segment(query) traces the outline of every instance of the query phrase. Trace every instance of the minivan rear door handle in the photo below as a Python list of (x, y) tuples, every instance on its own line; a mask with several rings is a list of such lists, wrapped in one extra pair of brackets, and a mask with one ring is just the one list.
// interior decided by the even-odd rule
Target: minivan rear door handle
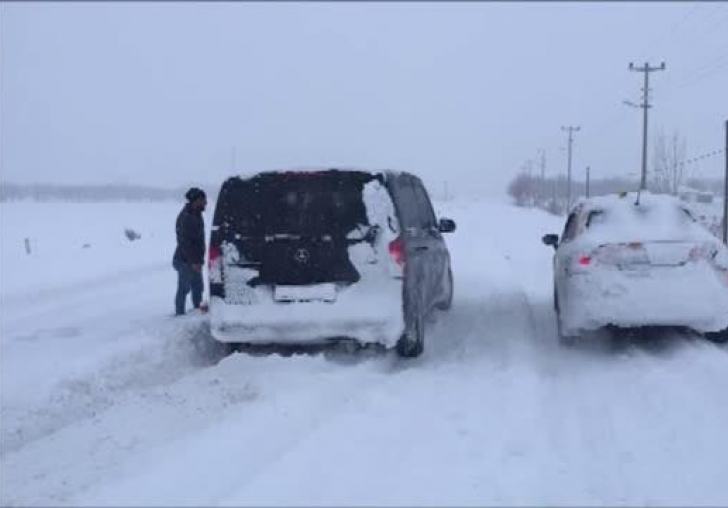
[(414, 249), (417, 251), (425, 251), (429, 250), (429, 247), (427, 246), (418, 246)]

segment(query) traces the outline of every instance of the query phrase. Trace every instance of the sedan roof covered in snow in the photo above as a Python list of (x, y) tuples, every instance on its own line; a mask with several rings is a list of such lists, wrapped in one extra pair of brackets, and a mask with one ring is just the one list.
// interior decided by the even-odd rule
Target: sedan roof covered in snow
[(587, 215), (587, 226), (583, 236), (587, 239), (600, 243), (608, 243), (638, 241), (715, 241), (714, 237), (696, 221), (687, 208), (678, 199), (671, 196), (659, 195), (643, 192), (638, 198), (637, 193), (603, 196), (579, 200), (575, 209), (581, 208)]

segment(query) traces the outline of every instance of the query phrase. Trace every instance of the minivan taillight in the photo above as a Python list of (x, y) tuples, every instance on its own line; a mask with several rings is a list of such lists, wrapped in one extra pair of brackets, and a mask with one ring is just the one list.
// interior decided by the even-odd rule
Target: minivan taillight
[(211, 289), (213, 284), (222, 284), (222, 263), (221, 250), (219, 245), (210, 245), (208, 256), (209, 276), (209, 280), (211, 284)]
[(405, 247), (401, 237), (398, 237), (389, 243), (389, 252), (393, 260), (398, 266), (403, 267), (405, 263)]
[(209, 248), (208, 259), (208, 265), (210, 270), (216, 267), (221, 255), (221, 251), (219, 247), (211, 245)]

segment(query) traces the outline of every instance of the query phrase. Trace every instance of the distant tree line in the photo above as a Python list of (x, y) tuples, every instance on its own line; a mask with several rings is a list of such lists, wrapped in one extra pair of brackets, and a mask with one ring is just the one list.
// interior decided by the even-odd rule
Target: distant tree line
[[(56, 202), (148, 202), (183, 201), (185, 193), (189, 186), (173, 188), (166, 188), (147, 186), (119, 184), (93, 185), (26, 184), (4, 183), (0, 184), (0, 202), (25, 201)], [(214, 199), (213, 186), (196, 184), (207, 192), (209, 201)]]
[[(691, 161), (686, 159), (686, 139), (676, 131), (671, 136), (661, 132), (656, 136), (652, 167), (648, 175), (647, 187), (649, 191), (658, 194), (668, 194), (677, 195), (686, 187), (720, 196), (724, 194), (724, 180), (719, 178), (698, 178), (688, 176), (688, 168)], [(543, 179), (529, 171), (522, 171), (508, 185), (507, 192), (517, 206), (538, 207), (558, 215), (565, 215), (568, 207), (568, 183), (565, 175)], [(639, 190), (640, 182), (636, 179), (615, 177), (617, 178), (592, 179), (589, 185), (589, 196), (597, 196)], [(579, 197), (587, 195), (587, 183), (583, 181), (572, 181), (571, 198), (572, 205)]]
[(691, 178), (686, 181), (686, 185), (691, 188), (699, 191), (710, 192), (717, 196), (722, 196), (724, 193), (724, 180), (719, 178)]
[[(542, 179), (538, 176), (525, 173), (520, 173), (510, 183), (507, 190), (509, 195), (514, 201), (516, 205), (524, 207), (538, 207), (556, 215), (562, 215), (567, 212), (568, 202), (568, 182), (566, 176), (559, 176)], [(594, 196), (634, 191), (639, 188), (639, 181), (630, 179), (614, 177), (615, 178), (597, 179), (591, 180), (589, 187), (589, 195)], [(586, 181), (572, 181), (571, 199), (572, 203), (582, 196), (586, 196)]]
[[(567, 205), (568, 185), (566, 177), (562, 176), (547, 178), (542, 181), (540, 177), (531, 174), (521, 173), (510, 182), (507, 191), (517, 206), (528, 207), (538, 207), (556, 215), (564, 215), (567, 211)], [(605, 179), (593, 179), (590, 183), (589, 195), (594, 196), (607, 195), (623, 192), (633, 192), (639, 190), (639, 181), (625, 178), (607, 178)], [(719, 197), (723, 195), (724, 189), (723, 179), (705, 179), (693, 178), (685, 182), (686, 186), (699, 191), (710, 192)], [(572, 181), (572, 204), (580, 197), (586, 196), (586, 181)], [(648, 191), (658, 194), (668, 193), (658, 180), (648, 181)]]

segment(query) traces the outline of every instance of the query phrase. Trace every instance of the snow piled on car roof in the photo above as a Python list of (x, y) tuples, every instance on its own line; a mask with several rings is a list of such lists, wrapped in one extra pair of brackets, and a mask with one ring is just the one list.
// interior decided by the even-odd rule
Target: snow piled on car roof
[(712, 242), (716, 239), (701, 225), (697, 222), (686, 206), (676, 198), (668, 195), (658, 195), (643, 191), (640, 196), (633, 192), (620, 195), (612, 195), (589, 198), (583, 198), (575, 205), (575, 209), (584, 209), (588, 218), (584, 234), (585, 238), (598, 243), (613, 243), (639, 241), (699, 241)]

